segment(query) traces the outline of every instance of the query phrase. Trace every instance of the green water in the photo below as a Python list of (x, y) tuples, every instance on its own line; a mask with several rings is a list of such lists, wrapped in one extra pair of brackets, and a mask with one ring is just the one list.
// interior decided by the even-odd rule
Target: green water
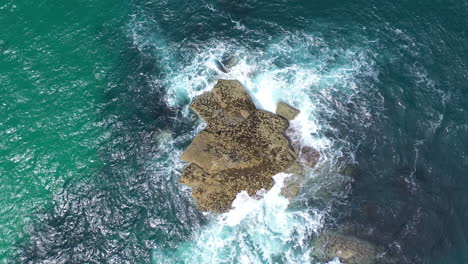
[(121, 34), (122, 20), (127, 11), (124, 2), (110, 1), (26, 1), (17, 2), (10, 1), (1, 3), (0, 12), (0, 164), (0, 260), (5, 260), (14, 253), (15, 246), (28, 239), (28, 227), (39, 220), (35, 214), (60, 203), (53, 198), (62, 193), (67, 186), (96, 176), (101, 164), (99, 157), (99, 144), (107, 139), (106, 131), (100, 123), (99, 107), (102, 103), (105, 89), (117, 85), (112, 82), (112, 76), (118, 75), (119, 52), (112, 47), (123, 40), (113, 39), (114, 43), (109, 43), (110, 35)]

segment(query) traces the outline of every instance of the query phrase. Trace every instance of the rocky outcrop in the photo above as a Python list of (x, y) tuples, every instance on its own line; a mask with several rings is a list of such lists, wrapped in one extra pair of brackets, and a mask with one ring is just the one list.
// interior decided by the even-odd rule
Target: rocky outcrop
[[(208, 123), (206, 129), (196, 136), (181, 157), (181, 159), (190, 163), (185, 169), (181, 178), (181, 183), (191, 186), (193, 196), (196, 200), (199, 208), (204, 211), (223, 212), (230, 208), (233, 201), (238, 193), (244, 190), (253, 196), (258, 190), (271, 188), (273, 184), (273, 175), (298, 166), (298, 154), (292, 148), (285, 132), (289, 125), (288, 119), (272, 113), (257, 109), (248, 93), (238, 81), (230, 80), (219, 80), (212, 92), (206, 92), (194, 99), (190, 108)], [(297, 192), (297, 187), (290, 192)]]

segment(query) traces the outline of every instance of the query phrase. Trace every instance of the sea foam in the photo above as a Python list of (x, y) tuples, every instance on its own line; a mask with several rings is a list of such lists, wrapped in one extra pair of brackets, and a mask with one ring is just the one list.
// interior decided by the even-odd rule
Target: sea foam
[[(283, 101), (298, 108), (301, 112), (297, 118), (291, 122), (297, 136), (305, 143), (313, 146), (321, 152), (321, 159), (317, 167), (320, 173), (316, 175), (314, 170), (308, 172), (306, 178), (310, 179), (325, 175), (328, 179), (326, 185), (334, 185), (333, 166), (342, 155), (342, 146), (322, 134), (325, 129), (334, 130), (323, 117), (336, 115), (334, 95), (339, 93), (343, 99), (354, 95), (358, 89), (354, 79), (356, 74), (374, 74), (364, 55), (359, 50), (351, 51), (337, 51), (325, 49), (323, 40), (304, 34), (291, 34), (269, 44), (264, 52), (251, 51), (244, 47), (216, 41), (199, 48), (193, 58), (187, 62), (186, 66), (176, 71), (168, 69), (166, 77), (160, 81), (167, 88), (166, 101), (169, 106), (181, 109), (182, 116), (188, 117), (190, 112), (188, 103), (195, 97), (212, 88), (218, 79), (237, 79), (249, 90), (258, 108), (275, 112), (277, 102)], [(172, 251), (156, 249), (153, 256), (153, 263), (312, 263), (310, 240), (322, 229), (327, 209), (319, 210), (309, 206), (289, 208), (291, 201), (281, 196), (280, 191), (287, 174), (274, 175), (275, 184), (272, 189), (259, 191), (255, 197), (251, 197), (245, 192), (239, 193), (233, 203), (233, 209), (223, 214), (205, 214), (210, 222), (191, 236), (189, 240), (179, 245)], [(219, 69), (217, 63), (226, 54), (236, 57), (237, 63), (226, 72)], [(302, 50), (318, 44), (326, 55), (319, 57), (304, 57)], [(328, 62), (337, 53), (341, 53), (345, 59), (341, 64)], [(188, 136), (194, 137), (204, 126), (204, 122), (200, 122)], [(284, 65), (277, 62), (278, 58), (286, 58), (294, 63)], [(341, 263), (337, 259), (328, 263)], [(341, 188), (341, 183), (336, 183), (337, 188)]]

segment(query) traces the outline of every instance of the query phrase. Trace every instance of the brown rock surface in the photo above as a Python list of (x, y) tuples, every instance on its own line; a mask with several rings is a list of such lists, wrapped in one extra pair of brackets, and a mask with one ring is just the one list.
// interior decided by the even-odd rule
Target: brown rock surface
[(240, 114), (243, 118), (247, 118), (250, 114), (256, 110), (256, 108), (249, 94), (248, 93), (239, 81), (223, 80), (219, 80), (217, 84), (213, 87), (213, 93), (221, 107), (226, 111), (230, 112), (234, 112)]
[(223, 212), (230, 208), (233, 201), (238, 193), (244, 190), (253, 195), (262, 188), (268, 190), (273, 186), (273, 175), (285, 171), (293, 165), (297, 166), (297, 155), (291, 147), (285, 132), (289, 125), (288, 121), (284, 118), (272, 113), (256, 109), (249, 94), (238, 81), (228, 80), (219, 80), (212, 92), (206, 92), (194, 99), (191, 105), (192, 110), (207, 122), (207, 128), (194, 138), (192, 142), (181, 156), (181, 159), (190, 163), (182, 174), (181, 183), (191, 186), (193, 196), (197, 201), (198, 207), (204, 211)]
[(317, 163), (320, 157), (320, 155), (318, 151), (312, 147), (307, 145), (301, 147), (299, 155), (302, 162), (306, 164), (306, 165), (310, 167), (314, 167)]
[(287, 119), (288, 120), (293, 120), (300, 112), (299, 110), (283, 102), (279, 102), (277, 105), (276, 114), (277, 114)]

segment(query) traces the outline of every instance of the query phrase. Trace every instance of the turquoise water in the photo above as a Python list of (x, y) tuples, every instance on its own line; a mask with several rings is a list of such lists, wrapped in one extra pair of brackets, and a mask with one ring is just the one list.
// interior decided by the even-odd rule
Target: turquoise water
[[(202, 1), (194, 2), (180, 1), (43, 1), (3, 2), (0, 7), (0, 263), (315, 263), (311, 256), (312, 242), (321, 232), (340, 226), (352, 228), (355, 234), (372, 242), (401, 263), (468, 263), (467, 229), (468, 177), (468, 50), (467, 29), (468, 5), (466, 1), (266, 1), (254, 0), (230, 1)], [(290, 202), (278, 194), (284, 175), (277, 175), (275, 187), (258, 201), (240, 193), (231, 212), (220, 215), (202, 213), (196, 209), (188, 188), (177, 184), (184, 164), (177, 158), (204, 124), (187, 109), (191, 98), (212, 87), (217, 78), (239, 79), (252, 94), (258, 107), (273, 111), (277, 101), (283, 100), (301, 109), (301, 114), (293, 124), (305, 140), (321, 151), (322, 158), (316, 170), (310, 172), (300, 195)], [(238, 62), (227, 74), (219, 70), (216, 62), (227, 56), (235, 57)]]

